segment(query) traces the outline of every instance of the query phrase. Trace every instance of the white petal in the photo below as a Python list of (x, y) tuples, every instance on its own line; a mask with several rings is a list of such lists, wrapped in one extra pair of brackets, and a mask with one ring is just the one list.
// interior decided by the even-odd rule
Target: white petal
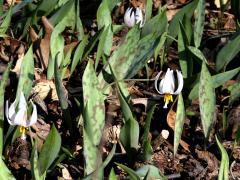
[(175, 86), (174, 81), (175, 81), (174, 79), (173, 70), (170, 70), (169, 67), (165, 75), (165, 76), (162, 81), (163, 81), (162, 84), (160, 83), (161, 88), (160, 91), (161, 89), (163, 93), (167, 93), (172, 94), (174, 93)]
[(27, 121), (27, 125), (28, 127), (31, 126), (37, 122), (37, 109), (35, 104), (31, 101), (33, 109), (33, 111), (31, 117), (29, 121)]
[(5, 111), (7, 118), (8, 121), (10, 125), (14, 125), (13, 124), (12, 122), (16, 115), (16, 100), (10, 105), (9, 109), (8, 107), (9, 105), (7, 100), (6, 103), (6, 107)]
[(19, 109), (23, 107), (27, 108), (25, 107), (27, 107), (27, 103), (23, 93), (21, 90), (20, 95), (20, 97), (18, 107)]
[(182, 91), (183, 87), (183, 77), (180, 71), (176, 70), (177, 74), (178, 83), (178, 87), (176, 91), (175, 90), (174, 94), (178, 94)]
[(136, 15), (135, 13), (136, 24), (140, 23), (140, 27), (143, 27), (144, 23), (144, 20), (142, 10), (140, 8), (136, 8)]
[(22, 107), (24, 108), (20, 108), (17, 113), (14, 119), (11, 119), (13, 124), (14, 125), (18, 125), (22, 126), (27, 127), (26, 125), (27, 115), (27, 111), (26, 107)]
[(158, 86), (158, 81), (160, 76), (162, 72), (163, 71), (160, 71), (155, 78), (155, 83), (154, 81), (156, 91), (160, 94), (163, 94), (159, 91)]
[(124, 23), (129, 27), (133, 27), (135, 24), (135, 11), (134, 13), (133, 8), (128, 8), (125, 13), (124, 18)]

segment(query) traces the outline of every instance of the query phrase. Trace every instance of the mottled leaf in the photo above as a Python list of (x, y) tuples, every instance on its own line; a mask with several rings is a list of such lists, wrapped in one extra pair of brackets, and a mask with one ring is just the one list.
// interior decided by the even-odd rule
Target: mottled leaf
[(210, 130), (211, 130), (214, 119), (215, 109), (215, 90), (214, 86), (212, 82), (212, 78), (209, 72), (205, 63), (206, 62), (203, 62), (201, 71), (199, 89), (199, 101), (201, 120), (202, 124), (205, 138), (208, 138), (210, 134)]
[(217, 137), (218, 136), (215, 136), (218, 147), (221, 153), (221, 161), (219, 170), (218, 179), (219, 180), (228, 180), (229, 178), (229, 159), (227, 151), (225, 150), (223, 146), (219, 141)]
[(96, 146), (99, 144), (102, 136), (102, 131), (104, 126), (105, 116), (105, 110), (104, 99), (100, 89), (97, 77), (93, 67), (93, 61), (89, 60), (88, 64), (84, 72), (82, 80), (83, 82), (83, 91), (84, 107), (87, 111), (86, 112), (88, 113), (86, 117), (88, 117), (88, 118), (84, 120), (84, 125), (85, 129), (91, 138), (93, 142), (92, 143)]
[(192, 46), (188, 46), (188, 50), (195, 56), (202, 61), (205, 61), (203, 62), (208, 63), (205, 57), (201, 51), (197, 48)]
[(20, 75), (18, 84), (17, 93), (16, 97), (19, 98), (20, 96), (20, 92), (22, 91), (27, 99), (29, 95), (31, 90), (32, 90), (32, 86), (34, 77), (34, 64), (33, 53), (32, 46), (30, 46), (26, 54), (23, 59), (21, 66)]
[(177, 109), (175, 122), (174, 133), (174, 157), (177, 153), (177, 151), (179, 144), (179, 143), (181, 139), (182, 132), (185, 118), (185, 111), (183, 98), (181, 92), (178, 97), (178, 100)]
[(237, 35), (232, 39), (228, 41), (228, 43), (221, 49), (217, 55), (216, 62), (216, 70), (218, 71), (227, 66), (228, 63), (239, 53), (240, 49), (240, 34)]
[[(236, 68), (232, 70), (224, 72), (225, 73), (220, 73), (216, 75), (212, 76), (212, 81), (214, 88), (216, 88), (222, 85), (227, 81), (231, 79), (233, 77), (240, 71), (240, 67), (238, 68)], [(194, 87), (192, 89), (189, 95), (189, 99), (191, 99), (191, 100), (198, 97), (199, 87), (199, 83), (196, 83)]]
[(195, 18), (196, 17), (194, 25), (194, 43), (196, 48), (198, 48), (200, 46), (203, 32), (204, 28), (205, 16), (205, 2), (206, 4), (205, 0), (199, 0), (198, 3), (196, 10), (196, 14)]

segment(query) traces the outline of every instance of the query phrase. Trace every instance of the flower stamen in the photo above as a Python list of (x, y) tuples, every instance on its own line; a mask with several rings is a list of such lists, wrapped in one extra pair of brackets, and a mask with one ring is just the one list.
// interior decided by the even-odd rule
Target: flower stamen
[(171, 94), (167, 93), (165, 94), (164, 95), (164, 100), (165, 104), (163, 108), (167, 108), (167, 105), (170, 103), (168, 102), (173, 102), (173, 98)]

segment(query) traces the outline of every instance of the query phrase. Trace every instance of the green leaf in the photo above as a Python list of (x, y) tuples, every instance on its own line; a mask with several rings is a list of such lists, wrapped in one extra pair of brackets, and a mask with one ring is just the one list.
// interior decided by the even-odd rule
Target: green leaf
[(42, 16), (46, 16), (53, 11), (57, 4), (59, 0), (52, 0), (48, 2), (49, 1), (46, 1), (42, 0), (41, 2), (37, 7), (36, 12), (37, 16), (41, 17)]
[(5, 180), (5, 179), (8, 180), (15, 180), (14, 176), (12, 175), (10, 171), (7, 167), (2, 159), (2, 157), (0, 157), (0, 179)]
[(137, 172), (138, 176), (143, 177), (145, 177), (148, 172), (148, 177), (150, 177), (150, 179), (149, 180), (152, 178), (152, 179), (167, 180), (167, 178), (163, 176), (158, 168), (152, 165), (145, 165), (140, 168), (136, 170), (136, 174)]
[(109, 179), (110, 180), (117, 180), (117, 177), (115, 173), (113, 167), (110, 172)]
[(53, 124), (51, 129), (43, 146), (39, 156), (39, 170), (40, 176), (44, 174), (48, 169), (52, 163), (58, 155), (59, 151), (61, 147), (61, 139), (60, 135), (55, 127), (55, 125)]
[(230, 87), (232, 88), (229, 88), (230, 92), (229, 105), (230, 105), (236, 100), (240, 97), (240, 83), (238, 82), (237, 82)]
[(205, 0), (199, 0), (198, 3), (196, 10), (196, 17), (195, 15), (196, 19), (194, 25), (194, 43), (196, 48), (198, 48), (200, 46), (203, 33), (204, 28), (205, 16), (205, 2), (206, 4)]
[[(60, 67), (60, 65), (64, 57), (64, 39), (63, 37), (58, 30), (55, 29), (52, 34), (51, 37), (50, 44), (51, 58), (50, 56), (47, 72), (47, 78), (50, 79), (54, 76), (54, 69), (55, 59), (57, 58), (57, 63)], [(58, 58), (56, 57), (58, 56)]]
[(143, 141), (142, 143), (143, 145), (143, 160), (146, 161), (150, 160), (151, 156), (153, 152), (151, 145), (151, 139), (150, 141), (148, 137), (150, 129), (151, 121), (154, 111), (156, 107), (156, 105), (155, 105), (148, 111), (147, 116), (147, 118), (145, 122), (144, 128), (143, 139), (142, 137)]
[(97, 11), (97, 15), (98, 29), (102, 29), (105, 26), (106, 27), (112, 24), (111, 14), (109, 9), (107, 0), (103, 0), (99, 7)]
[[(100, 154), (98, 159), (98, 151), (92, 139), (94, 138), (90, 137), (94, 135), (87, 132), (89, 130), (84, 128), (83, 131), (83, 143), (85, 163), (85, 171), (86, 175), (88, 175), (94, 172), (97, 168), (100, 162), (97, 160), (101, 157)], [(89, 113), (87, 112), (85, 113), (87, 113), (86, 115)]]
[[(145, 23), (145, 24), (142, 29), (142, 34), (140, 35), (145, 36), (152, 33), (155, 34), (160, 35), (166, 31), (167, 25), (167, 24), (166, 7), (163, 7), (159, 13), (159, 14), (155, 16)], [(161, 24), (161, 26), (158, 25)]]
[(208, 63), (205, 57), (201, 51), (197, 48), (192, 46), (189, 46), (187, 47), (190, 52), (200, 60), (205, 62), (207, 64)]
[(163, 49), (165, 43), (167, 38), (167, 32), (164, 32), (161, 36), (160, 40), (156, 48), (155, 47), (154, 56), (155, 61), (156, 60), (158, 55), (159, 55), (159, 54), (161, 50), (162, 49)]
[(187, 46), (189, 45), (189, 41), (186, 33), (182, 23), (180, 21), (180, 30), (178, 36), (178, 47), (179, 57), (179, 61), (182, 72), (183, 77), (186, 78), (190, 75), (189, 70), (189, 65), (188, 67), (189, 61), (192, 61), (187, 50)]
[[(186, 18), (191, 19), (193, 13), (198, 3), (198, 0), (193, 0), (192, 2), (185, 6), (179, 11), (176, 14), (173, 18), (169, 25), (169, 35), (174, 38), (176, 37), (179, 31), (179, 22), (181, 22), (185, 14)], [(172, 39), (168, 39), (168, 45), (172, 45), (170, 44), (174, 41)]]
[(85, 103), (84, 104), (84, 108), (86, 111), (86, 117), (84, 120), (84, 125), (85, 129), (91, 138), (92, 139), (92, 143), (96, 146), (99, 144), (102, 136), (102, 131), (104, 126), (105, 118), (105, 108), (104, 99), (101, 90), (99, 89), (99, 85), (97, 77), (93, 67), (93, 61), (89, 60), (88, 64), (84, 72), (82, 80), (83, 88), (83, 98)]
[(180, 143), (183, 128), (185, 117), (185, 111), (183, 98), (181, 92), (178, 97), (178, 100), (177, 109), (175, 122), (174, 137), (174, 156), (176, 156), (178, 147), (179, 145), (179, 141)]
[(146, 0), (146, 6), (145, 10), (146, 14), (145, 12), (146, 20), (147, 21), (151, 19), (152, 11), (153, 1), (151, 0)]
[(37, 143), (36, 141), (33, 145), (33, 150), (32, 148), (30, 163), (31, 161), (31, 172), (32, 176), (35, 180), (39, 180), (41, 179), (39, 174), (38, 161), (38, 156), (37, 147)]
[[(68, 2), (63, 5), (58, 9), (56, 13), (53, 14), (49, 20), (50, 23), (54, 26), (64, 19), (66, 19), (66, 17), (71, 19), (71, 20), (73, 24), (75, 20), (75, 16), (74, 13), (75, 15), (74, 4), (74, 0), (69, 0)], [(68, 26), (70, 26), (69, 24)]]
[(137, 174), (137, 173), (130, 168), (122, 164), (116, 163), (118, 166), (128, 173), (129, 176), (131, 180), (141, 180), (141, 179)]
[(78, 63), (82, 61), (82, 57), (83, 57), (84, 50), (88, 42), (88, 36), (86, 35), (84, 35), (83, 39), (79, 44), (75, 52), (72, 63), (71, 68), (70, 75), (71, 73), (71, 76), (74, 71)]
[[(227, 81), (231, 79), (233, 77), (238, 73), (239, 73), (240, 69), (240, 67), (238, 68), (236, 68), (232, 70), (217, 74), (217, 75), (212, 76), (212, 81), (214, 88), (216, 88), (222, 85)], [(199, 82), (198, 84), (197, 82), (191, 91), (189, 95), (189, 99), (191, 99), (191, 100), (198, 97), (199, 87)]]
[(199, 92), (199, 102), (200, 110), (201, 120), (203, 127), (204, 135), (206, 139), (209, 137), (212, 126), (214, 120), (215, 108), (215, 90), (214, 86), (212, 82), (212, 78), (209, 72), (205, 63), (204, 61), (202, 64), (202, 68), (200, 77)]
[(5, 33), (7, 30), (9, 26), (11, 21), (12, 11), (12, 6), (11, 6), (7, 13), (6, 17), (5, 17), (0, 26), (0, 34), (5, 34)]
[(216, 70), (219, 71), (223, 68), (225, 68), (230, 61), (239, 53), (240, 49), (240, 34), (238, 34), (238, 35), (228, 42), (220, 51), (217, 55), (216, 62)]
[(7, 67), (7, 68), (4, 73), (1, 80), (0, 81), (0, 158), (2, 157), (3, 145), (3, 141), (4, 135), (3, 137), (4, 125), (4, 100), (5, 88), (6, 88), (9, 76), (9, 74), (12, 64), (12, 62), (10, 62)]
[(61, 76), (58, 68), (58, 64), (57, 62), (58, 54), (55, 59), (55, 69), (54, 73), (56, 89), (58, 98), (60, 103), (60, 105), (63, 111), (63, 114), (65, 121), (64, 123), (66, 123), (70, 132), (70, 134), (74, 134), (73, 129), (72, 123), (71, 116), (68, 106), (68, 99), (66, 93), (65, 87), (64, 87), (62, 82), (61, 80)]
[(17, 90), (17, 96), (16, 94), (17, 100), (20, 96), (20, 92), (22, 91), (27, 99), (32, 89), (32, 87), (34, 76), (34, 61), (33, 54), (32, 45), (31, 45), (28, 50), (22, 61), (21, 67), (19, 80)]
[[(123, 79), (127, 70), (132, 62), (132, 61), (134, 57), (134, 50), (136, 47), (140, 37), (140, 31), (138, 27), (136, 26), (134, 26), (128, 33), (127, 35), (120, 46), (114, 51), (112, 55), (109, 59), (109, 63), (111, 66), (117, 79)], [(100, 83), (101, 89), (106, 88), (107, 82), (108, 81), (104, 75), (104, 73), (112, 74), (111, 73), (109, 66), (107, 66), (100, 74), (98, 77)], [(105, 90), (106, 91), (110, 89)], [(103, 92), (106, 93), (108, 92)]]
[(98, 47), (96, 58), (95, 67), (96, 70), (99, 62), (99, 60), (103, 54), (103, 53), (107, 55), (110, 55), (110, 51), (112, 46), (112, 43), (113, 33), (111, 29), (111, 25), (110, 25), (106, 27), (105, 27), (100, 37)]
[(228, 180), (229, 178), (229, 158), (227, 152), (224, 148), (222, 144), (219, 141), (217, 137), (218, 136), (215, 136), (218, 147), (221, 153), (221, 161), (219, 170), (218, 179), (219, 180)]

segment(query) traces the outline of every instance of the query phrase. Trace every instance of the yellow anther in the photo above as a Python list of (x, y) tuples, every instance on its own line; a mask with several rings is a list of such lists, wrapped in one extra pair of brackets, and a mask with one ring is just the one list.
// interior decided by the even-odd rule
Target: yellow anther
[(164, 108), (167, 108), (167, 105), (170, 103), (168, 102), (173, 102), (173, 98), (171, 94), (164, 94), (164, 101), (165, 103)]

